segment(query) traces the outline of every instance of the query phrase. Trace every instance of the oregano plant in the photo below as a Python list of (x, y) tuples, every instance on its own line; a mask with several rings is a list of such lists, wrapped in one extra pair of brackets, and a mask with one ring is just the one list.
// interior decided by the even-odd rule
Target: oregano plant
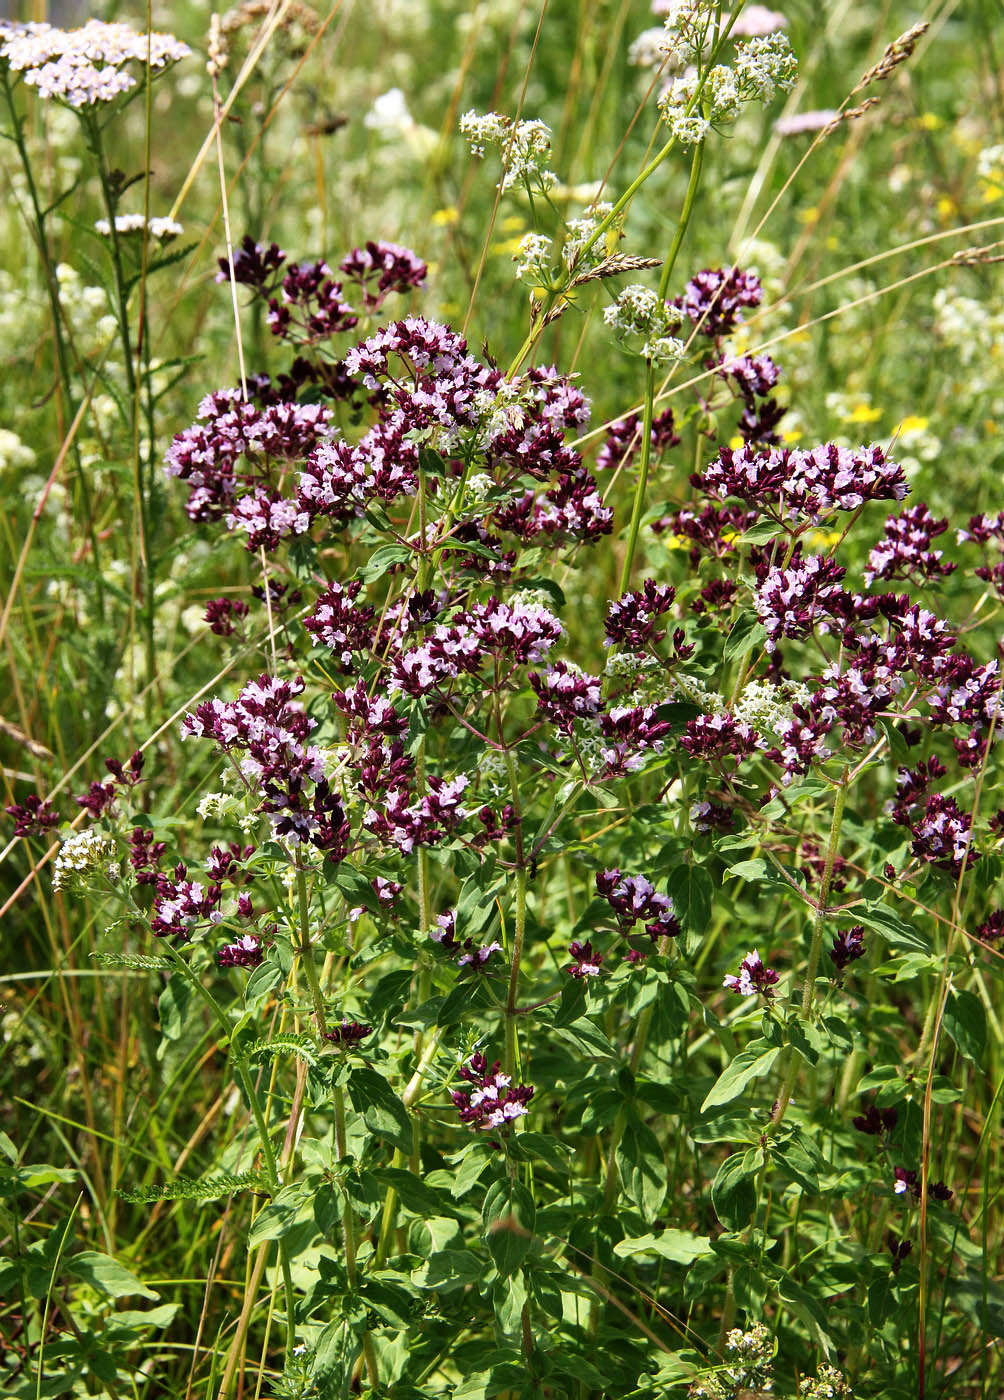
[[(220, 675), (169, 722), (181, 744), (185, 797), (161, 801), (156, 743), (117, 759), (77, 797), (73, 823), (37, 794), (7, 807), (20, 838), (60, 838), (52, 887), (85, 898), (103, 928), (97, 971), (131, 974), (165, 1078), (214, 1065), (224, 1088), (171, 1175), (136, 1157), (115, 1201), (143, 1238), (168, 1201), (226, 1212), (241, 1298), (215, 1339), (208, 1396), (345, 1397), (574, 1397), (925, 1396), (934, 1359), (993, 1331), (1003, 1305), (967, 1202), (966, 1097), (999, 1025), (990, 970), (1004, 940), (999, 891), (1004, 814), (997, 806), (1004, 511), (948, 521), (915, 499), (894, 443), (794, 445), (781, 365), (751, 337), (765, 294), (755, 267), (732, 263), (680, 272), (707, 141), (745, 105), (791, 88), (795, 65), (784, 35), (734, 37), (735, 16), (697, 5), (670, 6), (666, 60), (688, 59), (660, 97), (666, 144), (642, 172), (646, 181), (678, 145), (690, 151), (689, 187), (664, 259), (617, 253), (632, 194), (522, 242), (517, 259), (534, 286), (525, 341), (508, 368), (424, 308), (428, 263), (408, 247), (378, 238), (327, 260), (299, 260), (250, 234), (220, 258), (217, 280), (273, 339), (236, 385), (207, 385), (190, 424), (173, 433), (159, 485), (182, 500), (191, 532), (245, 580), (204, 607)], [(600, 290), (607, 325), (638, 372), (639, 400), (589, 436), (591, 373), (538, 362), (543, 331)], [(115, 1326), (111, 1299), (161, 1296), (120, 1260), (73, 1245), (72, 1215), (8, 1275), (49, 1314), (67, 1278), (83, 1283)], [(556, 182), (544, 123), (470, 113), (462, 121), (477, 149), (498, 148), (501, 197), (520, 190), (542, 220)], [(66, 1183), (59, 1167), (25, 1167), (4, 1135), (4, 1193)], [(118, 323), (130, 367), (129, 279), (114, 238)], [(172, 1320), (169, 1307), (119, 1324), (133, 1337)], [(102, 1359), (111, 1395), (133, 1393)], [(104, 174), (99, 122), (87, 126)], [(655, 284), (621, 282), (651, 267)]]

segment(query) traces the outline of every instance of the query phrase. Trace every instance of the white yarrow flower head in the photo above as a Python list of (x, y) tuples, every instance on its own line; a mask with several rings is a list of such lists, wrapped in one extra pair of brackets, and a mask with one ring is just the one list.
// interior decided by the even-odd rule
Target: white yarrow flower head
[(487, 146), (495, 146), (502, 156), (503, 174), (500, 187), (504, 193), (518, 182), (524, 182), (542, 191), (553, 188), (557, 177), (546, 167), (551, 157), (551, 130), (545, 123), (536, 119), (513, 122), (511, 118), (492, 112), (482, 115), (471, 109), (460, 118), (460, 129), (475, 156), (483, 157)]
[[(181, 224), (167, 217), (154, 217), (146, 221), (142, 214), (124, 214), (115, 216), (115, 233), (120, 236), (142, 234), (144, 226), (148, 227), (151, 236), (161, 242), (166, 242), (182, 234), (184, 230)], [(96, 231), (104, 237), (111, 237), (111, 225), (108, 219), (99, 219), (94, 226)]]
[(71, 833), (64, 841), (54, 861), (53, 890), (81, 891), (101, 878), (115, 883), (121, 878), (114, 840), (106, 834), (89, 827), (83, 831)]
[(0, 30), (0, 61), (45, 97), (59, 100), (76, 109), (110, 102), (137, 87), (138, 79), (128, 65), (147, 66), (157, 74), (192, 51), (170, 34), (140, 32), (123, 23), (106, 23), (93, 18), (80, 28), (66, 31), (45, 23), (23, 24), (5, 23)]

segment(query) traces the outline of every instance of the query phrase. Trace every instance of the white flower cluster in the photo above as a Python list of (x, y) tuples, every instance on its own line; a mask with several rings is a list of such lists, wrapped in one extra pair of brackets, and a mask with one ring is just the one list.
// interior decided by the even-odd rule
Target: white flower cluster
[(977, 173), (980, 179), (990, 182), (999, 183), (1004, 179), (1004, 145), (998, 144), (980, 150), (977, 157)]
[(806, 1377), (801, 1380), (799, 1387), (799, 1396), (806, 1400), (853, 1400), (853, 1392), (842, 1372), (830, 1365), (823, 1363), (818, 1369), (817, 1374), (814, 1378)]
[[(123, 214), (115, 216), (115, 232), (120, 235), (126, 235), (142, 233), (144, 226), (148, 226), (151, 236), (163, 242), (167, 241), (182, 234), (184, 230), (181, 224), (167, 217), (153, 217), (147, 222), (142, 214)], [(105, 237), (111, 237), (111, 226), (109, 220), (101, 219), (94, 224), (96, 232)]]
[(600, 225), (612, 212), (613, 206), (605, 202), (599, 202), (591, 207), (584, 217), (566, 222), (566, 234), (561, 256), (567, 268), (576, 267), (577, 273), (591, 270), (603, 262), (607, 253), (604, 238), (597, 239), (579, 264), (583, 250)]
[(663, 27), (650, 27), (641, 32), (631, 43), (628, 50), (628, 62), (633, 66), (649, 68), (658, 68), (664, 60), (665, 56), (664, 40), (665, 34)]
[(26, 445), (16, 433), (6, 429), (0, 429), (0, 471), (11, 469), (26, 468), (31, 466), (35, 463), (36, 455), (32, 448)]
[(482, 115), (471, 109), (460, 118), (460, 130), (467, 139), (474, 156), (484, 156), (486, 146), (495, 146), (501, 154), (503, 169), (501, 189), (504, 193), (518, 182), (525, 182), (544, 192), (556, 183), (556, 176), (546, 167), (551, 157), (551, 130), (544, 122), (535, 119), (514, 122), (508, 117), (492, 112)]
[(473, 395), (475, 409), (481, 426), (486, 429), (490, 438), (523, 429), (526, 419), (526, 412), (522, 400), (525, 387), (523, 380), (518, 378), (510, 380), (502, 379), (494, 390), (479, 390)]
[(1000, 387), (999, 363), (1004, 355), (1004, 307), (998, 302), (967, 296), (952, 286), (937, 290), (933, 298), (934, 330), (938, 340), (951, 349), (956, 368), (968, 371), (964, 376), (956, 376), (956, 393), (970, 397), (990, 391), (997, 392)]
[(778, 91), (787, 92), (794, 87), (797, 76), (797, 61), (786, 36), (781, 31), (760, 37), (754, 37), (737, 45), (734, 69), (738, 88), (745, 101), (757, 100), (765, 103), (771, 101)]
[(106, 834), (90, 828), (73, 833), (65, 839), (54, 862), (53, 890), (70, 890), (83, 888), (97, 878), (103, 877), (114, 883), (120, 878), (120, 871), (114, 841)]
[(793, 720), (792, 705), (806, 705), (811, 697), (811, 691), (802, 683), (789, 681), (779, 685), (767, 680), (754, 680), (747, 684), (733, 706), (733, 712), (737, 720), (743, 721), (759, 732), (783, 733)]
[(109, 101), (137, 86), (137, 79), (126, 66), (133, 61), (159, 71), (191, 53), (189, 47), (169, 34), (141, 33), (122, 23), (106, 23), (92, 18), (81, 28), (66, 31), (45, 23), (0, 23), (0, 58), (12, 71), (22, 73), (26, 83), (35, 87), (42, 97), (58, 99), (77, 109)]
[(767, 103), (780, 91), (791, 91), (797, 76), (797, 62), (785, 34), (776, 32), (739, 42), (731, 65), (717, 64), (708, 71), (698, 100), (699, 76), (696, 68), (691, 67), (669, 85), (659, 101), (660, 112), (671, 132), (681, 144), (690, 145), (704, 139), (712, 125), (734, 121), (743, 106), (753, 102)]
[(646, 656), (642, 657), (630, 652), (612, 652), (608, 656), (603, 673), (613, 681), (628, 680), (632, 689), (617, 701), (623, 708), (636, 708), (664, 703), (675, 700), (683, 700), (698, 706), (704, 713), (719, 713), (725, 709), (724, 697), (718, 692), (711, 690), (700, 678), (678, 671), (669, 672), (656, 657)]
[(529, 232), (521, 240), (513, 256), (516, 267), (517, 279), (529, 281), (532, 285), (548, 285), (550, 281), (550, 264), (552, 257), (553, 242), (550, 237)]
[[(726, 1334), (725, 1349), (731, 1359), (723, 1374), (736, 1384), (764, 1390), (772, 1389), (773, 1340), (766, 1326), (757, 1321), (747, 1333), (736, 1327)], [(761, 961), (757, 953), (748, 955), (748, 960)]]
[(711, 123), (696, 110), (688, 111), (696, 93), (696, 74), (691, 74), (673, 81), (659, 100), (659, 111), (671, 134), (681, 146), (694, 145), (705, 139), (711, 128)]
[(615, 302), (604, 310), (604, 321), (621, 341), (640, 342), (639, 353), (657, 365), (683, 358), (685, 349), (683, 342), (671, 333), (680, 325), (680, 314), (667, 306), (655, 291), (641, 284), (632, 284), (622, 290)]
[(663, 56), (679, 67), (698, 62), (706, 45), (715, 17), (715, 6), (703, 0), (660, 0), (656, 12), (665, 16), (662, 40), (660, 48)]

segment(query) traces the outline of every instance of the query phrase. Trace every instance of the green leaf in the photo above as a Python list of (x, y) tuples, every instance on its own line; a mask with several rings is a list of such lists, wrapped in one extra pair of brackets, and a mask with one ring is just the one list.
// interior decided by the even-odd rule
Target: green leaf
[(616, 1161), (626, 1195), (650, 1219), (657, 1215), (665, 1198), (668, 1183), (663, 1153), (658, 1140), (650, 1127), (633, 1114), (628, 1119), (616, 1152)]
[(855, 907), (854, 914), (857, 920), (880, 935), (884, 939), (894, 946), (925, 952), (931, 952), (930, 940), (886, 906), (876, 901), (870, 901), (862, 907)]
[(175, 1302), (161, 1305), (148, 1310), (125, 1310), (117, 1311), (108, 1318), (106, 1325), (113, 1328), (117, 1332), (137, 1331), (146, 1327), (164, 1328), (170, 1324), (180, 1309), (180, 1303)]
[(532, 1242), (535, 1219), (535, 1207), (532, 1195), (521, 1183), (508, 1177), (490, 1186), (486, 1195), (482, 1214), (485, 1240), (500, 1276), (506, 1277), (514, 1273), (526, 1258)]
[(756, 613), (751, 610), (741, 613), (733, 626), (724, 644), (723, 657), (726, 664), (744, 658), (757, 646), (762, 646), (766, 640), (766, 632)]
[(759, 1167), (759, 1150), (753, 1149), (746, 1152), (736, 1153), (727, 1158), (718, 1171), (711, 1189), (712, 1203), (718, 1218), (727, 1229), (739, 1231), (747, 1227), (756, 1207), (755, 1177)]
[(489, 1162), (494, 1159), (495, 1153), (485, 1142), (474, 1142), (463, 1157), (457, 1170), (452, 1189), (455, 1199), (460, 1199), (470, 1191), (483, 1173)]
[(282, 980), (282, 969), (271, 960), (267, 960), (252, 971), (245, 987), (244, 1000), (247, 1007), (254, 1009), (262, 1005), (276, 985)]
[(961, 1055), (975, 1064), (983, 1065), (987, 1039), (987, 1023), (983, 1004), (974, 993), (952, 987), (945, 1007), (943, 1021), (944, 1029), (954, 1042)]
[(814, 1066), (818, 1063), (821, 1054), (825, 1052), (826, 1042), (819, 1028), (811, 1022), (794, 1015), (787, 1026), (788, 1041), (807, 1063)]
[(313, 1208), (316, 1184), (303, 1180), (281, 1189), (272, 1200), (259, 1211), (248, 1233), (248, 1247), (253, 1249), (265, 1241), (282, 1238), (293, 1229), (299, 1218), (304, 1218), (308, 1210)]
[(56, 1182), (65, 1183), (77, 1180), (79, 1173), (75, 1168), (64, 1168), (43, 1164), (36, 1164), (12, 1169), (5, 1166), (0, 1167), (0, 1178), (6, 1189), (13, 1191), (24, 1190), (31, 1191)]
[(704, 867), (688, 862), (673, 871), (669, 877), (667, 885), (668, 894), (673, 899), (675, 912), (688, 932), (704, 933), (710, 923), (714, 887), (710, 876)]
[(623, 1240), (614, 1246), (614, 1254), (623, 1258), (629, 1258), (639, 1254), (653, 1254), (677, 1263), (688, 1265), (698, 1258), (711, 1252), (711, 1238), (676, 1229), (667, 1229), (658, 1235), (649, 1234)]
[(385, 1188), (394, 1188), (404, 1209), (424, 1219), (452, 1213), (454, 1208), (444, 1193), (433, 1189), (421, 1178), (402, 1168), (376, 1168), (371, 1175)]
[(129, 1270), (109, 1255), (94, 1251), (83, 1251), (66, 1259), (66, 1267), (75, 1277), (113, 1298), (135, 1295), (157, 1301), (160, 1295), (146, 1286)]
[(362, 906), (373, 913), (380, 914), (381, 907), (376, 894), (369, 880), (348, 862), (342, 862), (333, 866), (329, 865), (325, 866), (329, 882), (339, 889), (350, 906)]
[(430, 1289), (443, 1294), (462, 1289), (479, 1281), (482, 1273), (482, 1264), (472, 1252), (459, 1249), (446, 1249), (434, 1252), (425, 1264), (412, 1272), (412, 1282), (419, 1288)]
[(369, 583), (379, 578), (397, 564), (407, 561), (411, 556), (411, 550), (405, 545), (394, 544), (379, 547), (357, 571), (356, 577), (364, 583)]
[(329, 1321), (322, 1330), (315, 1345), (311, 1363), (311, 1376), (314, 1381), (321, 1400), (348, 1400), (355, 1363), (361, 1350), (361, 1341), (344, 1317)]
[(165, 1040), (176, 1041), (182, 1036), (185, 1019), (192, 995), (192, 988), (184, 973), (177, 971), (172, 974), (159, 997), (158, 1004), (162, 1034)]
[(760, 1039), (753, 1042), (727, 1065), (706, 1097), (701, 1107), (702, 1114), (713, 1107), (729, 1103), (738, 1096), (750, 1081), (769, 1072), (780, 1051), (778, 1047), (768, 1046), (766, 1041)]
[(777, 523), (769, 520), (754, 525), (744, 532), (741, 538), (741, 544), (750, 546), (759, 546), (767, 543), (784, 532), (783, 527)]
[(411, 1153), (413, 1136), (411, 1122), (407, 1109), (382, 1076), (369, 1068), (361, 1067), (353, 1069), (348, 1086), (349, 1094), (356, 1110), (363, 1114), (365, 1123), (372, 1133), (397, 1147), (406, 1154)]
[(522, 1311), (529, 1295), (522, 1271), (518, 1270), (508, 1276), (500, 1278), (496, 1283), (493, 1290), (493, 1299), (496, 1322), (502, 1336), (511, 1339), (520, 1335)]

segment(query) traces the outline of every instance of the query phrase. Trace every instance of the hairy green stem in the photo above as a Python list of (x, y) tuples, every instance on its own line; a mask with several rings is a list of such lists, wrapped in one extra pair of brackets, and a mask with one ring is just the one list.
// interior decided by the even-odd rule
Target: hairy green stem
[[(651, 458), (651, 441), (655, 392), (655, 370), (650, 358), (646, 363), (644, 403), (638, 479), (635, 490), (627, 545), (621, 573), (619, 592), (623, 594), (628, 590), (646, 498)], [(658, 294), (661, 303), (665, 300), (670, 278), (694, 209), (703, 165), (704, 143), (702, 139), (695, 144), (687, 191), (670, 249), (661, 271)]]
[(310, 931), (309, 898), (305, 871), (297, 867), (298, 910), (299, 914), (301, 963), (304, 970), (310, 992), (317, 1030), (318, 1038), (322, 1038), (326, 1029), (326, 1021), (323, 997), (313, 959)]
[[(840, 833), (849, 784), (846, 772), (836, 786), (834, 805), (813, 929), (801, 1006), (802, 1015), (807, 1018), (811, 1011), (815, 995), (815, 983), (826, 924), (827, 908), (834, 868), (839, 849)], [(789, 1046), (785, 1053), (787, 1063), (781, 1092), (773, 1113), (769, 1131), (776, 1132), (784, 1117), (791, 1099), (798, 1073), (798, 1059)]]
[(517, 1037), (518, 993), (519, 976), (525, 939), (527, 876), (526, 868), (520, 867), (515, 873), (516, 885), (512, 952), (505, 1011), (505, 1068), (507, 1074), (514, 1076), (519, 1068), (519, 1057)]

